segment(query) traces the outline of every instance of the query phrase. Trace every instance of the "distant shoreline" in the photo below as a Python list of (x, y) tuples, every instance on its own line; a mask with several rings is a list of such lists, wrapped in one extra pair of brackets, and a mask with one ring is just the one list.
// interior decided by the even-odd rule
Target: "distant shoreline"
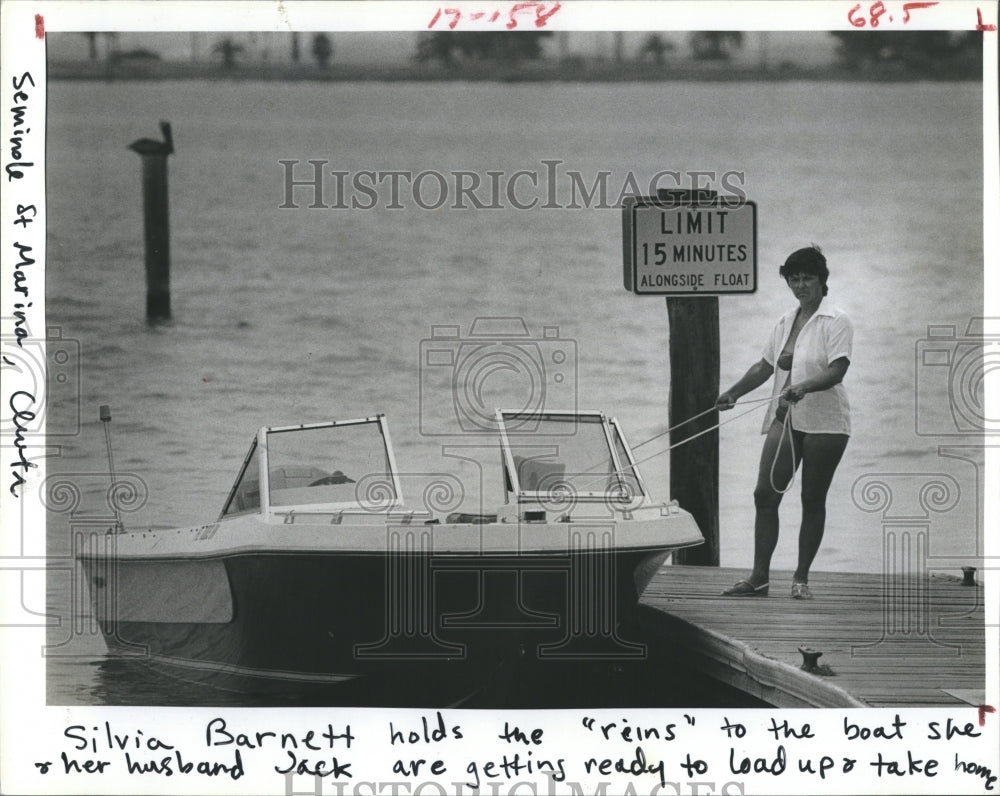
[(412, 63), (394, 65), (332, 64), (324, 70), (314, 63), (286, 64), (238, 64), (228, 69), (218, 62), (187, 63), (135, 57), (118, 61), (51, 61), (48, 66), (48, 80), (149, 81), (176, 80), (350, 82), (362, 81), (397, 82), (468, 81), (535, 82), (753, 81), (757, 82), (806, 80), (815, 81), (901, 82), (924, 81), (982, 81), (982, 65), (968, 64), (933, 71), (908, 69), (899, 64), (882, 64), (863, 69), (851, 69), (838, 65), (807, 67), (785, 63), (773, 66), (733, 64), (725, 62), (629, 62), (621, 63), (580, 59), (565, 62), (465, 63), (451, 67), (438, 64)]

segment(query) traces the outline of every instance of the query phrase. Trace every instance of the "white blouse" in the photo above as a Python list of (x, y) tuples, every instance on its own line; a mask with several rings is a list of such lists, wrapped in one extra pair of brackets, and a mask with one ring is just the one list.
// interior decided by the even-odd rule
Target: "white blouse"
[[(853, 339), (853, 325), (850, 318), (841, 310), (824, 301), (800, 331), (794, 347), (790, 383), (788, 379), (789, 371), (779, 368), (777, 362), (791, 332), (798, 308), (791, 310), (778, 320), (763, 351), (763, 358), (776, 370), (772, 396), (777, 397), (784, 389), (787, 383), (793, 385), (820, 374), (829, 364), (842, 357), (851, 358)], [(791, 410), (791, 425), (796, 430), (805, 432), (850, 434), (850, 405), (842, 382), (824, 391), (807, 393)], [(775, 418), (777, 400), (770, 404), (761, 432), (766, 434)]]

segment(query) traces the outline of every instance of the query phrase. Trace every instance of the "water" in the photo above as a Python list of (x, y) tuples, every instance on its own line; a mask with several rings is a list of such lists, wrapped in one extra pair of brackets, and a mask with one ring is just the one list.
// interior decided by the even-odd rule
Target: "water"
[[(453, 420), (449, 369), (422, 367), (435, 325), (458, 326), (465, 340), (476, 317), (518, 317), (529, 329), (529, 355), (566, 354), (565, 381), (543, 385), (551, 400), (616, 414), (634, 446), (668, 427), (667, 317), (663, 299), (631, 296), (622, 289), (620, 215), (617, 209), (419, 209), (404, 190), (403, 209), (308, 209), (309, 191), (295, 193), (300, 209), (284, 209), (283, 159), (298, 160), (296, 179), (310, 176), (309, 159), (329, 160), (328, 170), (476, 172), (528, 170), (545, 185), (546, 161), (557, 161), (559, 204), (570, 203), (568, 171), (580, 172), (589, 186), (606, 169), (612, 205), (629, 171), (642, 180), (663, 169), (741, 172), (759, 213), (759, 291), (721, 299), (722, 383), (728, 386), (755, 360), (776, 317), (793, 303), (776, 270), (789, 251), (813, 241), (823, 246), (831, 266), (830, 299), (853, 316), (857, 332), (848, 383), (855, 432), (830, 492), (826, 535), (816, 570), (882, 571), (882, 513), (865, 511), (851, 499), (854, 482), (871, 473), (947, 473), (961, 488), (961, 500), (932, 518), (931, 554), (974, 554), (977, 482), (974, 464), (938, 455), (938, 445), (969, 438), (917, 435), (915, 418), (933, 431), (957, 431), (947, 405), (948, 374), (926, 368), (916, 354), (929, 324), (954, 325), (959, 348), (968, 322), (983, 310), (981, 88), (975, 84), (905, 83), (489, 84), (71, 83), (49, 86), (47, 322), (80, 345), (79, 399), (71, 382), (49, 421), (74, 432), (73, 413), (80, 406), (80, 433), (63, 438), (49, 471), (67, 474), (82, 490), (78, 513), (102, 510), (108, 472), (98, 405), (112, 405), (116, 465), (140, 490), (126, 519), (129, 525), (195, 524), (215, 519), (257, 426), (387, 414), (406, 493), (418, 507), (429, 473), (446, 472), (459, 477), (465, 491), (454, 500), (465, 510), (489, 509), (502, 499), (493, 450), (479, 467), (443, 453), (440, 438), (421, 433)], [(176, 153), (170, 160), (173, 323), (155, 327), (145, 325), (139, 163), (126, 144), (154, 133), (160, 117), (173, 123)], [(747, 566), (751, 557), (752, 492), (760, 446), (758, 413), (721, 431), (721, 555), (725, 566)], [(103, 643), (73, 638), (74, 658), (49, 657), (50, 702), (87, 702), (102, 661)], [(794, 492), (782, 507), (783, 533), (773, 566), (793, 568), (798, 507)], [(52, 613), (86, 614), (62, 572), (48, 579)], [(529, 387), (518, 378), (490, 380), (486, 397), (518, 407)], [(655, 457), (642, 467), (655, 498), (667, 499), (668, 456)], [(69, 550), (69, 514), (51, 514), (47, 535), (52, 555)], [(638, 450), (641, 458), (662, 449), (662, 439)], [(547, 198), (522, 180), (521, 196)], [(424, 202), (436, 199), (435, 182), (426, 181)]]

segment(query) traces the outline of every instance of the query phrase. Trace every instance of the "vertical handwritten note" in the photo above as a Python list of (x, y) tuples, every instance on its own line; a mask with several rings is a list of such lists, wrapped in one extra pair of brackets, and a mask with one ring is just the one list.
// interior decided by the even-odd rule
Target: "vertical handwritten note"
[[(4, 315), (13, 319), (12, 335), (4, 334), (3, 363), (6, 369), (18, 371), (23, 349), (28, 344), (31, 326), (29, 319), (35, 304), (34, 285), (42, 279), (36, 259), (36, 236), (44, 234), (36, 223), (42, 198), (38, 181), (24, 178), (35, 171), (34, 142), (42, 138), (44, 130), (33, 119), (35, 109), (43, 101), (33, 97), (36, 81), (30, 71), (22, 71), (11, 78), (8, 110), (11, 134), (8, 138), (4, 166), (5, 192), (9, 192), (10, 200), (5, 205), (5, 249), (4, 253), (5, 277), (10, 280), (5, 291), (10, 303), (4, 309)], [(37, 465), (31, 461), (27, 433), (37, 414), (36, 403), (41, 397), (17, 385), (7, 391), (5, 403), (9, 409), (13, 428), (3, 430), (12, 433), (16, 455), (7, 460), (9, 471), (6, 490), (13, 498), (20, 498), (30, 470)], [(8, 354), (8, 344), (14, 346)]]

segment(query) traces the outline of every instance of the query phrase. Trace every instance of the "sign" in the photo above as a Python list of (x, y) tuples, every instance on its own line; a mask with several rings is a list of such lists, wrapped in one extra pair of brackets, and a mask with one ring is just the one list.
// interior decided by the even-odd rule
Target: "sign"
[(713, 295), (755, 293), (757, 272), (756, 205), (751, 201), (717, 198), (713, 193), (703, 192), (661, 197), (626, 197), (623, 206), (623, 255), (625, 288), (637, 294), (668, 295)]

